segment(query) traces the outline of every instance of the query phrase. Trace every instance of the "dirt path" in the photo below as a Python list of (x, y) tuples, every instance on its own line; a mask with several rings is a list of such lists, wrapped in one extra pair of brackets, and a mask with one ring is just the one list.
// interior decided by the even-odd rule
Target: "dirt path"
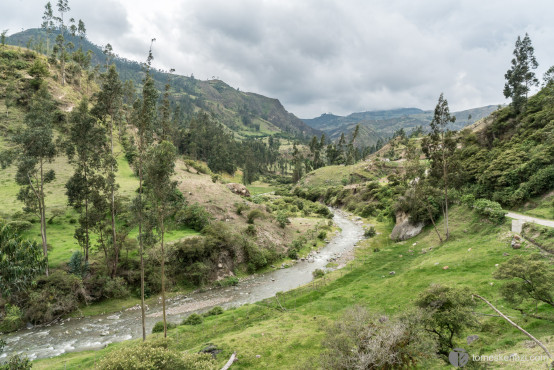
[(554, 220), (547, 220), (534, 217), (520, 214), (512, 212), (508, 212), (506, 215), (507, 217), (523, 221), (529, 223), (533, 223), (545, 226), (554, 228)]

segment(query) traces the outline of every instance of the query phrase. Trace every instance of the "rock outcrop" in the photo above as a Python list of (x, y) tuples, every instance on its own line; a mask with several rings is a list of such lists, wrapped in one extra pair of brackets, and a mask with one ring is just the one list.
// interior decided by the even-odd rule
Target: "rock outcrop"
[(230, 183), (226, 185), (232, 192), (241, 196), (248, 197), (250, 196), (250, 194), (248, 190), (244, 185), (236, 183)]
[(422, 222), (415, 224), (415, 225), (410, 222), (409, 217), (406, 213), (402, 212), (398, 212), (396, 215), (396, 224), (391, 233), (390, 238), (395, 241), (401, 241), (406, 240), (415, 236), (419, 234), (424, 227), (424, 223)]

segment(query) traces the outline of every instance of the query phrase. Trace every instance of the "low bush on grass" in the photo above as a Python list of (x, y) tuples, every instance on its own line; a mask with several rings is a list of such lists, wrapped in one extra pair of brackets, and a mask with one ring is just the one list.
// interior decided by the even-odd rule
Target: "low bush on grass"
[[(158, 321), (154, 326), (152, 329), (152, 333), (160, 333), (164, 331), (164, 325), (163, 321)], [(166, 323), (167, 327), (167, 330), (173, 329), (177, 327), (177, 325), (173, 323), (168, 322)]]
[(222, 307), (218, 306), (216, 306), (211, 309), (203, 314), (204, 317), (214, 316), (223, 314), (224, 313), (224, 309)]
[(169, 340), (155, 340), (128, 347), (124, 347), (110, 352), (107, 356), (97, 363), (96, 368), (106, 370), (145, 369), (161, 369), (165, 370), (190, 369), (206, 370), (211, 369), (217, 369), (215, 361), (210, 354), (188, 354), (179, 352), (170, 348), (168, 344)]
[(328, 369), (376, 369), (413, 368), (424, 359), (431, 356), (436, 350), (432, 339), (419, 323), (415, 315), (406, 315), (400, 318), (392, 319), (386, 316), (371, 314), (362, 307), (357, 306), (347, 311), (342, 318), (328, 328), (323, 344), (325, 351), (321, 357), (322, 367)]
[(197, 325), (202, 324), (203, 320), (203, 318), (201, 315), (194, 313), (190, 315), (182, 321), (182, 325)]
[(485, 199), (478, 199), (473, 203), (473, 207), (480, 216), (484, 217), (497, 224), (501, 224), (504, 220), (507, 212), (503, 210), (501, 206), (498, 202), (492, 201)]

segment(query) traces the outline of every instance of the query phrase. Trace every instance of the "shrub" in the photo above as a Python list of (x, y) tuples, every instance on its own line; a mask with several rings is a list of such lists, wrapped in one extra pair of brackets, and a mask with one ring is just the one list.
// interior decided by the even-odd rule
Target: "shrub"
[(320, 231), (317, 237), (318, 239), (323, 240), (325, 239), (327, 235), (326, 231)]
[(371, 228), (365, 230), (364, 232), (364, 236), (367, 238), (370, 238), (375, 236), (376, 235), (376, 231), (374, 226), (369, 227)]
[(29, 358), (28, 358), (24, 356), (17, 355), (13, 355), (9, 358), (8, 362), (3, 365), (0, 365), (0, 369), (3, 370), (29, 370), (32, 368), (32, 364)]
[(317, 279), (323, 277), (325, 275), (325, 271), (321, 269), (315, 269), (312, 273), (313, 277)]
[(185, 159), (184, 162), (187, 167), (191, 167), (195, 169), (198, 173), (205, 174), (212, 174), (212, 172), (208, 167), (201, 163), (193, 160), (187, 159)]
[(88, 297), (84, 288), (81, 280), (78, 276), (59, 271), (55, 271), (48, 276), (43, 276), (38, 279), (34, 290), (30, 292), (29, 297), (28, 306), (26, 310), (26, 316), (33, 324), (40, 324), (50, 322), (57, 318), (76, 310), (79, 306), (79, 304), (87, 301)]
[(203, 314), (204, 317), (214, 316), (223, 314), (224, 313), (224, 309), (222, 307), (218, 306), (216, 306), (211, 309)]
[(342, 318), (327, 328), (323, 345), (327, 350), (321, 355), (322, 367), (330, 369), (376, 369), (413, 368), (426, 357), (430, 357), (435, 350), (434, 343), (418, 322), (417, 315), (405, 315), (396, 319), (390, 319), (386, 316), (370, 314), (363, 308), (358, 306), (350, 309), (344, 314)]
[(447, 362), (449, 353), (454, 346), (453, 340), (455, 336), (460, 336), (467, 328), (476, 327), (478, 323), (475, 317), (474, 310), (475, 303), (468, 288), (462, 289), (449, 287), (438, 284), (433, 284), (426, 290), (420, 294), (415, 303), (422, 310), (423, 316), (421, 320), (427, 331), (433, 333), (438, 345), (438, 352)]
[(234, 286), (238, 285), (239, 281), (239, 280), (237, 277), (233, 276), (229, 276), (221, 280), (217, 281), (217, 285), (221, 287), (225, 287)]
[(12, 221), (7, 224), (16, 234), (19, 234), (25, 231), (30, 229), (32, 226), (31, 222), (25, 220), (22, 220), (18, 221)]
[(73, 253), (71, 257), (69, 263), (68, 261), (69, 272), (78, 276), (82, 277), (86, 275), (88, 271), (89, 266), (88, 265), (88, 261), (86, 264), (84, 261), (83, 255), (81, 251), (79, 250)]
[(244, 203), (235, 203), (236, 210), (236, 214), (238, 215), (242, 215), (242, 213), (245, 209), (246, 210), (250, 209), (250, 206), (248, 204)]
[(209, 274), (211, 271), (210, 267), (203, 262), (195, 262), (195, 263), (185, 268), (185, 272), (187, 277), (196, 285), (203, 285), (208, 279)]
[(5, 333), (15, 331), (23, 327), (23, 315), (19, 307), (12, 305), (6, 305), (5, 311), (6, 309), (5, 315), (3, 319), (0, 323), (0, 331)]
[[(160, 333), (164, 331), (164, 325), (163, 321), (158, 321), (154, 326), (152, 329), (152, 333)], [(173, 323), (167, 322), (166, 321), (167, 330), (173, 329), (177, 327), (177, 325)]]
[(255, 219), (263, 217), (263, 212), (257, 208), (252, 210), (248, 213), (247, 219), (247, 223), (252, 224), (253, 224)]
[(298, 251), (298, 250), (294, 248), (290, 248), (287, 253), (287, 256), (290, 258), (295, 260), (299, 258)]
[(256, 235), (256, 230), (255, 226), (251, 224), (250, 226), (249, 224), (245, 230), (245, 232), (247, 235), (254, 236)]
[(203, 317), (198, 314), (194, 313), (190, 315), (182, 321), (182, 325), (197, 325), (202, 324), (203, 321)]
[(292, 248), (299, 250), (306, 244), (307, 240), (305, 237), (302, 236), (297, 239), (293, 240), (292, 244)]
[(248, 268), (249, 272), (253, 272), (261, 268), (266, 266), (268, 263), (264, 249), (260, 247), (253, 243), (246, 243), (245, 248), (245, 253), (249, 264)]
[(284, 212), (277, 212), (275, 217), (280, 227), (284, 229), (287, 224), (290, 224), (290, 221), (287, 216)]
[(197, 231), (202, 231), (210, 222), (212, 217), (202, 206), (197, 203), (193, 203), (195, 204), (185, 206), (176, 213), (175, 217), (175, 221), (180, 224), (188, 226)]
[(485, 217), (495, 223), (499, 224), (503, 222), (505, 218), (507, 212), (503, 210), (500, 204), (496, 202), (485, 199), (479, 199), (474, 202), (473, 207), (477, 213), (481, 216)]
[(114, 279), (107, 279), (104, 289), (103, 295), (107, 298), (116, 298), (120, 299), (129, 297), (130, 293), (126, 281), (121, 277), (117, 277)]
[(376, 211), (376, 207), (374, 203), (369, 203), (369, 204), (362, 206), (360, 211), (359, 212), (360, 216), (365, 217), (371, 217), (375, 215)]
[(211, 369), (217, 369), (215, 361), (210, 354), (190, 354), (182, 353), (169, 349), (168, 340), (155, 340), (131, 346), (120, 348), (111, 352), (96, 365), (96, 368), (106, 370), (145, 369), (179, 370), (190, 369), (206, 370)]
[(493, 275), (497, 279), (506, 280), (506, 283), (502, 286), (501, 291), (504, 298), (510, 303), (517, 307), (525, 301), (530, 301), (536, 304), (542, 302), (554, 307), (554, 269), (548, 261), (538, 254), (527, 256), (516, 256), (505, 262), (500, 265)]
[(461, 203), (469, 207), (472, 207), (475, 201), (475, 196), (472, 194), (466, 194), (461, 197)]

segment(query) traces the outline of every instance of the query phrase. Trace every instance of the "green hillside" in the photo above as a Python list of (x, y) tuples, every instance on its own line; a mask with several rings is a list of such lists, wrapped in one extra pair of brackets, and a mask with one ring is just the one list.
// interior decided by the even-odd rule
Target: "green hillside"
[[(264, 137), (276, 134), (283, 137), (304, 138), (310, 138), (314, 135), (318, 135), (319, 131), (313, 129), (285, 109), (277, 99), (268, 98), (258, 94), (239, 91), (220, 80), (197, 80), (194, 76), (170, 75), (166, 72), (152, 69), (152, 75), (155, 80), (157, 88), (161, 91), (170, 77), (173, 101), (180, 103), (185, 108), (184, 115), (191, 115), (200, 110), (208, 111), (220, 122), (240, 137)], [(46, 52), (47, 43), (51, 48), (55, 40), (55, 34), (48, 35), (43, 29), (30, 29), (8, 36), (6, 42), (9, 44), (24, 47), (42, 52)], [(122, 81), (133, 81), (136, 91), (140, 91), (144, 74), (141, 63), (122, 58), (115, 55), (108, 61), (116, 65)], [(84, 52), (91, 50), (91, 66), (97, 66), (99, 72), (105, 71), (106, 56), (103, 52), (102, 48), (85, 39), (65, 34), (66, 39), (71, 42), (77, 47), (82, 47)]]

